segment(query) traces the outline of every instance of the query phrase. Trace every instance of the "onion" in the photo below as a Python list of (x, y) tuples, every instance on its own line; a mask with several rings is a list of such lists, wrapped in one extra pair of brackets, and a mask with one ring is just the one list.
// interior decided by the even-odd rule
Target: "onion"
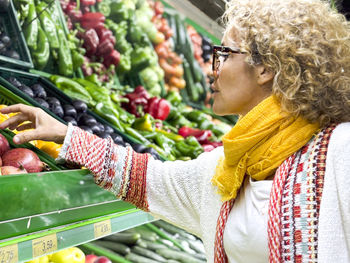
[(2, 156), (5, 152), (9, 150), (10, 148), (9, 144), (6, 138), (1, 134), (0, 135), (0, 156)]
[(4, 166), (13, 166), (19, 168), (23, 168), (29, 173), (34, 173), (41, 172), (45, 166), (43, 162), (41, 162), (38, 156), (32, 151), (28, 149), (22, 148), (15, 148), (17, 149), (12, 149), (6, 152), (2, 157), (2, 161)]
[(19, 168), (12, 166), (4, 166), (0, 167), (0, 175), (4, 175), (17, 174), (25, 174), (28, 172), (24, 169)]

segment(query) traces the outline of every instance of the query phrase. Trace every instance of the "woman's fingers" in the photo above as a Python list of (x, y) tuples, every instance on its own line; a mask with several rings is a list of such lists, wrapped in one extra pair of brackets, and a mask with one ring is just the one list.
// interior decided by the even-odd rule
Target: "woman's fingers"
[(0, 124), (0, 129), (10, 128), (11, 130), (15, 129), (18, 125), (27, 120), (28, 120), (28, 117), (24, 114), (18, 114), (8, 119), (1, 123)]
[(31, 114), (35, 108), (27, 105), (21, 104), (16, 104), (14, 105), (8, 106), (4, 108), (0, 109), (0, 112), (4, 114), (20, 112), (27, 114)]
[(39, 130), (32, 130), (24, 132), (18, 134), (13, 137), (13, 142), (17, 144), (21, 144), (35, 140), (45, 139), (46, 138), (45, 135), (40, 132), (37, 131)]
[(35, 128), (35, 124), (33, 123), (25, 123), (27, 124), (23, 124), (17, 127), (17, 131), (22, 131), (24, 130), (31, 129)]

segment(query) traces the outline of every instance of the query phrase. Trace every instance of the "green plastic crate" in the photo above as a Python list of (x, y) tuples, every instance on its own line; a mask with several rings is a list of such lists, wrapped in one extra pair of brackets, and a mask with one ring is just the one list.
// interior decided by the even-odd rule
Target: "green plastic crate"
[(25, 68), (23, 69), (33, 68), (33, 65), (28, 47), (27, 46), (20, 26), (17, 17), (16, 11), (13, 5), (12, 1), (10, 1), (10, 5), (8, 11), (8, 12), (1, 13), (0, 22), (1, 26), (3, 27), (6, 34), (10, 37), (12, 42), (13, 42), (12, 46), (14, 50), (18, 52), (20, 56), (20, 60), (15, 59), (1, 55), (0, 56), (0, 65), (9, 66), (19, 68)]
[[(21, 71), (0, 67), (0, 84), (4, 86), (18, 96), (27, 101), (32, 105), (41, 108), (50, 115), (63, 123), (67, 124), (66, 122), (54, 114), (49, 110), (43, 107), (33, 99), (27, 95), (7, 81), (8, 78), (13, 77), (17, 78), (21, 82), (29, 86), (35, 83), (40, 83), (44, 87), (46, 91), (48, 96), (54, 97), (58, 99), (62, 104), (72, 104), (72, 99), (63, 92), (56, 87), (55, 85), (45, 78), (39, 75)], [(119, 131), (116, 127), (93, 112), (88, 109), (87, 113), (95, 118), (99, 122), (104, 125), (108, 125), (112, 127), (116, 133), (123, 137), (124, 141), (128, 143), (142, 143), (130, 136)]]

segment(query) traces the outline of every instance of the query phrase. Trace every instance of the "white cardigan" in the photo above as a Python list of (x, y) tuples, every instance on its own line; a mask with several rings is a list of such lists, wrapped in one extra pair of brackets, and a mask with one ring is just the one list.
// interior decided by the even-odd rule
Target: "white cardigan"
[[(185, 229), (201, 238), (206, 250), (208, 262), (214, 262), (214, 243), (217, 221), (222, 203), (219, 196), (211, 182), (218, 160), (223, 154), (223, 148), (219, 147), (208, 153), (201, 154), (196, 160), (186, 161), (163, 162), (150, 158), (147, 165), (146, 180), (147, 201), (150, 213), (171, 223)], [(318, 230), (318, 262), (350, 262), (350, 128), (350, 123), (343, 123), (335, 128), (330, 140), (327, 154), (325, 178), (320, 210)], [(76, 161), (80, 155), (80, 164), (85, 164), (85, 157), (101, 149), (109, 150), (110, 146), (106, 140), (91, 138), (86, 143), (70, 145), (73, 128), (70, 124), (64, 144), (60, 153), (59, 159), (69, 159), (69, 161)], [(100, 159), (90, 159), (93, 170), (97, 173), (103, 174), (100, 167), (106, 160)], [(115, 171), (117, 175), (114, 180), (110, 190), (116, 194), (120, 189), (120, 171)], [(117, 170), (125, 167), (119, 160), (115, 165)], [(126, 155), (120, 147), (116, 150), (121, 155)], [(236, 208), (233, 206), (231, 213)], [(118, 159), (124, 159), (120, 155)]]
[[(152, 214), (184, 229), (200, 237), (204, 244), (209, 262), (214, 262), (214, 243), (217, 221), (222, 203), (219, 196), (210, 181), (215, 172), (218, 160), (223, 154), (223, 148), (219, 147), (209, 153), (203, 153), (195, 160), (187, 162), (174, 161), (162, 163), (158, 161), (150, 160), (148, 164), (147, 175), (147, 191), (149, 207)], [(324, 263), (335, 262), (350, 262), (350, 123), (345, 123), (336, 127), (331, 137), (327, 155), (325, 179), (320, 211), (318, 243), (318, 262)]]

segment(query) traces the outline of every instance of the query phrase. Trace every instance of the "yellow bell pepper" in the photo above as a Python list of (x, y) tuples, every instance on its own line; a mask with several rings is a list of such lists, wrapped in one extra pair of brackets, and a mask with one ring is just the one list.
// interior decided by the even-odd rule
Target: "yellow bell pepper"
[(68, 248), (55, 253), (51, 255), (50, 259), (50, 263), (68, 263), (66, 262), (73, 263), (85, 263), (85, 255), (79, 248), (75, 247), (70, 247), (72, 248)]

